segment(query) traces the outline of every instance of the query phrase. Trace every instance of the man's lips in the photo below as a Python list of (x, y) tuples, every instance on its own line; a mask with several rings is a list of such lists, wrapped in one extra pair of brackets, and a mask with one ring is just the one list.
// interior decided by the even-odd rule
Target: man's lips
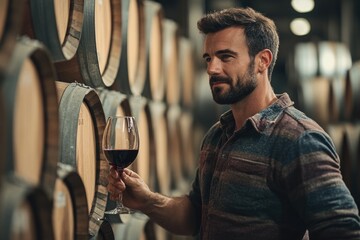
[(210, 83), (211, 87), (222, 84), (229, 84), (230, 80), (228, 78), (216, 77), (211, 77), (210, 79)]
[(211, 83), (211, 86), (216, 86), (222, 84), (227, 84), (227, 82), (223, 81), (217, 81), (219, 82), (215, 82)]

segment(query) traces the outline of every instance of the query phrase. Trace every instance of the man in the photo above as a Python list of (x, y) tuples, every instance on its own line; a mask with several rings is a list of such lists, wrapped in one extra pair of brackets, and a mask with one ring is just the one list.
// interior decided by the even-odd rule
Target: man
[(204, 138), (201, 148), (199, 166), (190, 193), (185, 196), (172, 198), (150, 191), (138, 175), (130, 170), (125, 170), (120, 181), (117, 172), (110, 170), (108, 189), (114, 199), (118, 193), (124, 191), (124, 204), (131, 208), (140, 210), (166, 229), (177, 234), (200, 234), (200, 239), (244, 239), (248, 240), (271, 239), (297, 240), (303, 238), (307, 229), (310, 239), (360, 239), (360, 224), (357, 207), (342, 179), (339, 167), (340, 161), (330, 138), (316, 123), (294, 108), (293, 103), (287, 94), (277, 95), (273, 92), (270, 82), (278, 50), (279, 41), (274, 22), (249, 8), (245, 9), (232, 8), (208, 14), (198, 22), (198, 28), (205, 36), (203, 57), (206, 62), (210, 85), (214, 100), (220, 104), (230, 104), (231, 110), (223, 114), (220, 119), (208, 132)]

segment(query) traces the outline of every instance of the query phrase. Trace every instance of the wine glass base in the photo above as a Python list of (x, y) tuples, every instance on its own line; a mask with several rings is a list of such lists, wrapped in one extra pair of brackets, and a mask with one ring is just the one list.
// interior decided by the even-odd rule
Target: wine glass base
[(133, 212), (129, 209), (125, 208), (115, 208), (115, 209), (103, 212), (106, 214), (111, 214), (109, 215), (118, 214), (130, 214)]

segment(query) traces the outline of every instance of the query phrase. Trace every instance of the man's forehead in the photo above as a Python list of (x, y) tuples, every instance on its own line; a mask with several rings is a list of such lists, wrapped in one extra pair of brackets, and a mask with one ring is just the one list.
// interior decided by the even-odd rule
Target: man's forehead
[(214, 33), (210, 33), (205, 36), (204, 43), (204, 52), (211, 51), (216, 51), (224, 49), (229, 49), (241, 47), (246, 47), (245, 37), (243, 28), (235, 27), (230, 27), (232, 28), (227, 28), (220, 31)]

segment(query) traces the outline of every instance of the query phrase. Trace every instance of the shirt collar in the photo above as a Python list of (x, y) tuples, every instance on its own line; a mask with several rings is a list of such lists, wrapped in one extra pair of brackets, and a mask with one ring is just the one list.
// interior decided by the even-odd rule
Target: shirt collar
[[(278, 118), (284, 110), (286, 108), (294, 104), (287, 93), (284, 93), (276, 96), (278, 99), (267, 108), (249, 118), (244, 125), (251, 123), (258, 132), (262, 132), (276, 122)], [(227, 132), (234, 131), (235, 127), (235, 121), (231, 109), (220, 116), (220, 127)]]

